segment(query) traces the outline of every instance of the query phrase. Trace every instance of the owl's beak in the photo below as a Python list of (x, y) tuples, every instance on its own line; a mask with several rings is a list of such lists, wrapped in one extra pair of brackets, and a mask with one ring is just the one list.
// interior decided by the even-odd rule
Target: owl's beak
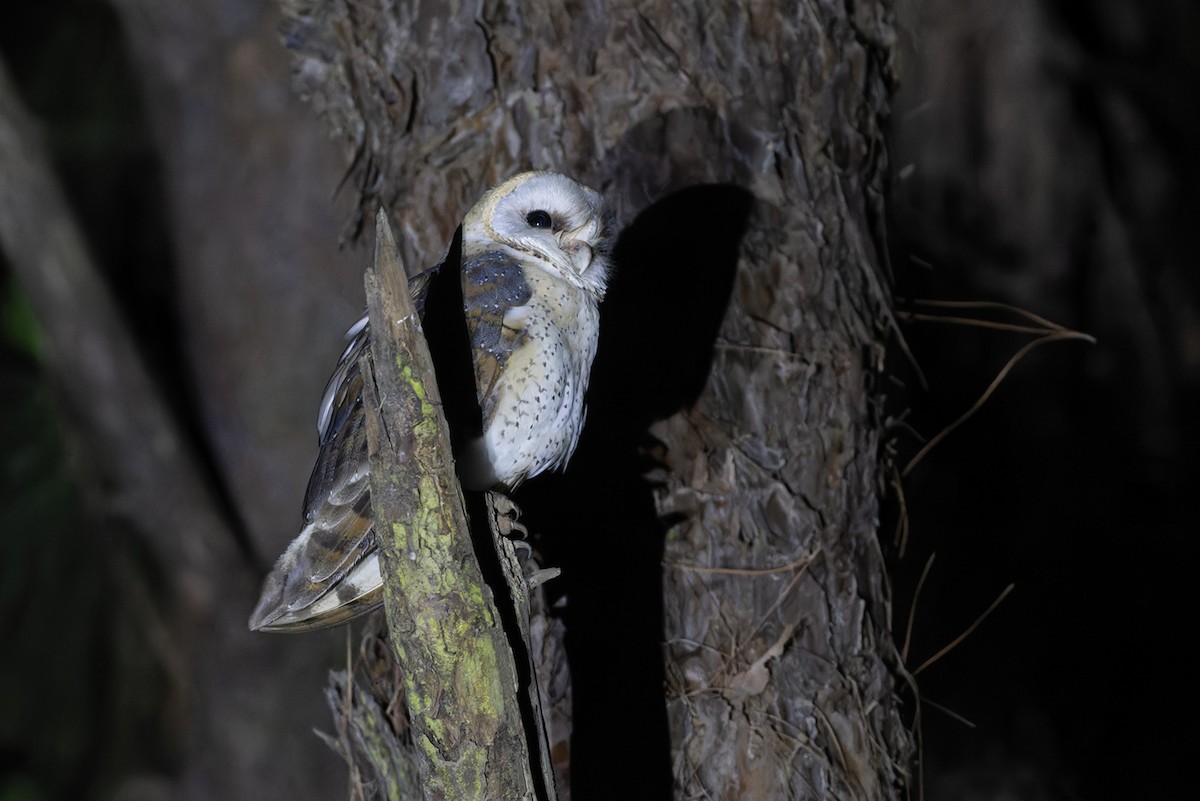
[(593, 248), (584, 241), (573, 236), (577, 232), (559, 232), (556, 236), (562, 252), (567, 256), (570, 268), (578, 275), (582, 275), (592, 263), (595, 255)]
[(595, 256), (593, 248), (587, 244), (580, 242), (575, 250), (571, 255), (572, 261), (578, 273), (581, 275), (591, 266)]

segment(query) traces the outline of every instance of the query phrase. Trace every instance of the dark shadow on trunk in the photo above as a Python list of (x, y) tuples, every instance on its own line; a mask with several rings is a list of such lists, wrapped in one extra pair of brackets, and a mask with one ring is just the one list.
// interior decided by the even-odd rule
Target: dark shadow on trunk
[(645, 451), (649, 424), (690, 406), (700, 394), (709, 373), (714, 342), (730, 299), (741, 241), (754, 199), (746, 190), (730, 185), (703, 185), (682, 190), (649, 207), (620, 235), (614, 255), (615, 275), (602, 309), (602, 329), (588, 397), (588, 420), (577, 452), (566, 474), (541, 477), (520, 490), (516, 498), (549, 566), (561, 566), (563, 576), (546, 586), (552, 601), (566, 597), (567, 648), (573, 679), (572, 799), (579, 801), (626, 796), (648, 799), (672, 798), (670, 747), (664, 694), (662, 577), (661, 564), (666, 527), (656, 512), (650, 483), (643, 477), (652, 464)]

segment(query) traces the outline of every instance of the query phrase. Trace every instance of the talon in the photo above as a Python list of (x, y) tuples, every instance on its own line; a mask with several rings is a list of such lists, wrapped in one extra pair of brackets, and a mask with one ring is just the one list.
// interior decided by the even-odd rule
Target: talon
[(561, 568), (554, 567), (536, 570), (526, 578), (529, 589), (533, 590), (545, 583), (557, 577), (561, 574)]
[(515, 539), (514, 532), (523, 540), (529, 536), (528, 529), (517, 520), (520, 513), (519, 507), (508, 497), (495, 491), (491, 495), (497, 528), (500, 534), (508, 538)]

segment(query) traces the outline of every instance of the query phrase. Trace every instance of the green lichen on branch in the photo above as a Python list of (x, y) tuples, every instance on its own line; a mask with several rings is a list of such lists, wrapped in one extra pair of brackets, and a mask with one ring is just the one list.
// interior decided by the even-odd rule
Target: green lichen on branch
[(449, 436), (430, 356), (407, 288), (404, 269), (385, 213), (378, 215), (375, 260), (365, 279), (372, 333), (372, 358), (364, 362), (372, 505), (384, 579), (384, 598), (391, 643), (397, 656), (425, 799), (534, 798), (527, 738), (521, 717), (514, 659), (474, 551), (461, 489), (455, 476)]

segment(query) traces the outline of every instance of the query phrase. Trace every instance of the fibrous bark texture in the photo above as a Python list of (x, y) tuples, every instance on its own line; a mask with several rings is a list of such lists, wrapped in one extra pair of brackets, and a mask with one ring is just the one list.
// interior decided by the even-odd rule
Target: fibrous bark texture
[[(885, 157), (879, 127), (886, 105), (893, 31), (882, 3), (634, 4), (304, 2), (283, 2), (299, 89), (356, 150), (350, 181), (358, 192), (360, 222), (380, 203), (392, 211), (410, 270), (438, 260), (463, 213), (485, 187), (523, 168), (558, 169), (600, 189), (612, 205), (621, 235), (590, 396), (589, 424), (570, 470), (547, 501), (530, 482), (525, 509), (551, 564), (560, 564), (573, 686), (572, 741), (551, 742), (557, 764), (569, 754), (572, 795), (745, 799), (898, 797), (906, 780), (911, 741), (900, 717), (886, 580), (877, 540), (880, 432), (874, 404), (888, 304), (879, 211)], [(653, 497), (641, 478), (646, 430), (654, 422), (668, 472)]]

